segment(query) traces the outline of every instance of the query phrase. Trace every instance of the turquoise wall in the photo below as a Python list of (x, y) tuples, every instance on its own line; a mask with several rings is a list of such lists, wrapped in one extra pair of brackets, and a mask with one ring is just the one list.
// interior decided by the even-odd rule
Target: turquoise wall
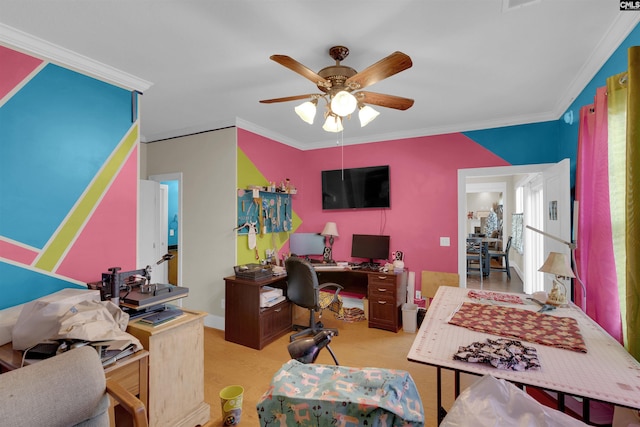
[[(132, 95), (130, 91), (1, 46), (5, 55), (3, 65), (15, 79), (2, 82), (6, 94), (0, 107), (0, 296), (0, 309), (23, 303), (68, 287), (86, 288), (86, 283), (100, 280), (102, 272), (115, 265), (128, 269), (134, 268), (136, 260), (137, 170), (138, 131), (136, 122), (132, 121)], [(33, 73), (24, 71), (24, 63), (41, 64)]]

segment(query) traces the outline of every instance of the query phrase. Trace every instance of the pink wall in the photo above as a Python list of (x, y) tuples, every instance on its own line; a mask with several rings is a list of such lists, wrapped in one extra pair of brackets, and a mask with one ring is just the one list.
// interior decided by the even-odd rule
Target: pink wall
[[(333, 257), (337, 260), (350, 260), (351, 234), (382, 234), (391, 236), (391, 250), (405, 251), (405, 267), (416, 272), (416, 289), (420, 288), (420, 270), (457, 272), (457, 169), (509, 165), (505, 161), (461, 134), (440, 135), (324, 149), (300, 151), (239, 129), (238, 144), (259, 169), (270, 171), (264, 176), (288, 176), (299, 191), (293, 200), (293, 208), (304, 221), (298, 231), (320, 232), (327, 221), (336, 221), (340, 235), (335, 239)], [(391, 209), (323, 211), (321, 203), (321, 170), (369, 166), (389, 165), (391, 185)], [(451, 247), (440, 247), (440, 237), (450, 237)]]
[(0, 69), (0, 99), (2, 99), (44, 61), (0, 45), (0, 64), (4, 64)]

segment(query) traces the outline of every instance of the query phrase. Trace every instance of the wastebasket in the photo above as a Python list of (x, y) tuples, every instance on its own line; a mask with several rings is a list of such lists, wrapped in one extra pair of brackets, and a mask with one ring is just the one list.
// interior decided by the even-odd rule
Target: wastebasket
[(416, 332), (416, 328), (417, 316), (418, 304), (406, 303), (402, 307), (402, 311), (403, 329), (405, 332), (409, 332), (413, 333)]

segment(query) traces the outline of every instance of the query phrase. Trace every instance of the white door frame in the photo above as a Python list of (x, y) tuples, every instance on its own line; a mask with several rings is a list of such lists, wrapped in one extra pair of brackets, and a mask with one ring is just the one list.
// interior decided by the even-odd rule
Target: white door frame
[(533, 174), (540, 173), (554, 164), (532, 164), (530, 165), (494, 167), (465, 169), (458, 169), (458, 262), (459, 284), (460, 287), (466, 288), (466, 255), (465, 251), (466, 243), (466, 229), (467, 211), (466, 204), (467, 178), (490, 177), (526, 174)]
[(181, 171), (177, 173), (173, 173), (150, 175), (148, 179), (158, 182), (167, 181), (178, 181), (178, 246), (180, 253), (177, 262), (178, 270), (177, 281), (178, 286), (182, 286), (183, 282), (182, 280), (183, 274), (182, 262), (184, 251), (182, 239), (184, 234), (184, 230), (182, 221), (184, 217), (183, 212), (183, 175)]

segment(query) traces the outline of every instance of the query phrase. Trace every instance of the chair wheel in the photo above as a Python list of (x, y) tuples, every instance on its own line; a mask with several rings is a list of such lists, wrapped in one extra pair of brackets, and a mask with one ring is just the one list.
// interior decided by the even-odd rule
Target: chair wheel
[(324, 328), (324, 326), (322, 322), (318, 322), (317, 325), (317, 327), (322, 328)]

